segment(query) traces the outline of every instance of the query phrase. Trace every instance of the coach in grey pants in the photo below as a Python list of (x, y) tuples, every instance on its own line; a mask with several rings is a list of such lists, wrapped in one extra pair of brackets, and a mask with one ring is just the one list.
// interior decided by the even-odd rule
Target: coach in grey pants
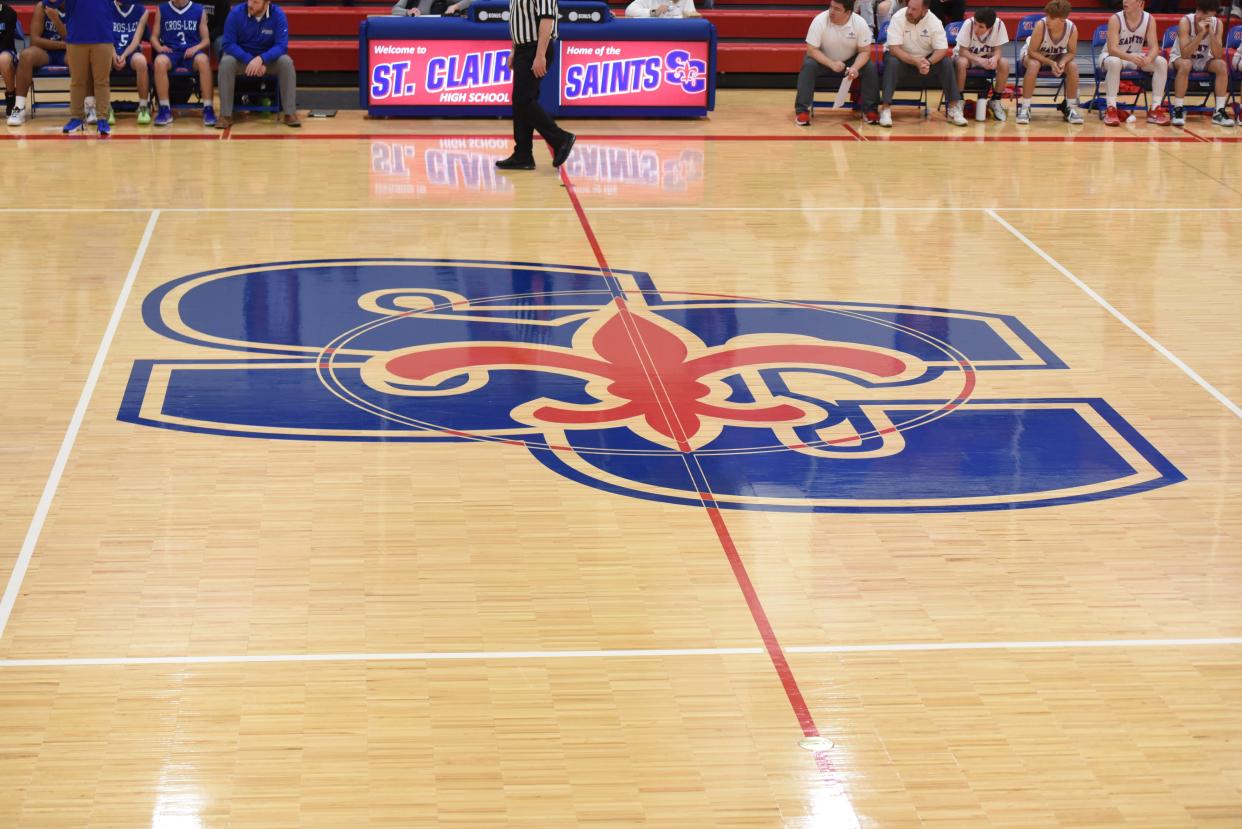
[[(858, 79), (862, 98), (861, 104), (864, 112), (869, 113), (875, 111), (879, 98), (879, 79), (874, 65), (870, 60), (872, 41), (871, 30), (863, 18), (854, 12), (855, 0), (831, 0), (828, 10), (817, 15), (813, 20), (806, 36), (806, 55), (798, 78), (795, 112), (799, 114), (811, 112), (817, 79), (827, 76), (840, 85), (844, 78)], [(797, 117), (798, 125), (807, 125), (810, 119)]]
[(218, 86), (220, 97), (220, 116), (217, 120), (217, 129), (232, 126), (235, 80), (240, 73), (253, 77), (275, 74), (278, 78), (284, 124), (293, 127), (301, 127), (296, 110), (296, 70), (288, 53), (288, 23), (284, 11), (268, 0), (247, 0), (231, 9), (225, 22), (218, 74)]

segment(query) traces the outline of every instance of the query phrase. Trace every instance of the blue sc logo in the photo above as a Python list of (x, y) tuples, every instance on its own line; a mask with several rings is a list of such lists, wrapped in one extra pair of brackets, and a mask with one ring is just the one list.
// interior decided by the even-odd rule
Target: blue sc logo
[(523, 453), (561, 476), (614, 494), (698, 506), (704, 487), (725, 508), (843, 512), (916, 512), (990, 510), (1050, 506), (1133, 494), (1185, 480), (1183, 475), (1102, 399), (1030, 394), (1069, 368), (1015, 318), (996, 313), (814, 300), (790, 301), (659, 291), (647, 274), (583, 267), (477, 261), (365, 259), (269, 263), (195, 274), (167, 282), (144, 299), (144, 318), (155, 333), (203, 348), (200, 358), (137, 360), (118, 416), (122, 422), (247, 439), (473, 443), (462, 451)]
[(667, 53), (665, 57), (665, 79), (667, 83), (680, 85), (685, 93), (691, 94), (705, 91), (707, 84), (707, 63), (702, 60), (692, 58), (689, 52), (682, 50), (674, 50)]

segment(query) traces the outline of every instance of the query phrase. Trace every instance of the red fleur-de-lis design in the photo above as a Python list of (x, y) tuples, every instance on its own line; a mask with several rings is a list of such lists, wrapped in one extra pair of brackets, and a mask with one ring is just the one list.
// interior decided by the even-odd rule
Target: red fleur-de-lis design
[(877, 380), (896, 377), (908, 371), (908, 363), (892, 355), (860, 347), (799, 338), (789, 343), (730, 345), (706, 348), (700, 356), (691, 357), (687, 341), (693, 341), (691, 332), (657, 315), (634, 312), (620, 303), (604, 311), (608, 316), (589, 337), (589, 349), (504, 343), (479, 343), (422, 347), (388, 357), (384, 367), (397, 384), (437, 384), (455, 376), (477, 370), (522, 369), (574, 375), (588, 380), (588, 390), (600, 403), (585, 405), (548, 401), (530, 411), (535, 421), (564, 428), (601, 428), (641, 421), (672, 445), (689, 446), (708, 420), (720, 424), (793, 425), (820, 415), (820, 409), (791, 399), (773, 404), (729, 402), (730, 389), (718, 381), (748, 369), (809, 367), (858, 374)]

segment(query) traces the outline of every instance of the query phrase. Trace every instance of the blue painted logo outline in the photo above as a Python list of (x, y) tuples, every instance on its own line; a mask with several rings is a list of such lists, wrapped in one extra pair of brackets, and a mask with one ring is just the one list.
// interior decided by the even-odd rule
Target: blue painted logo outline
[[(293, 260), (216, 269), (190, 274), (160, 285), (143, 300), (143, 319), (152, 330), (168, 339), (231, 352), (269, 355), (262, 359), (156, 359), (135, 361), (117, 419), (147, 426), (216, 435), (327, 441), (462, 442), (462, 437), (441, 433), (405, 434), (387, 433), (380, 437), (330, 434), (281, 434), (156, 420), (142, 414), (156, 367), (224, 367), (242, 369), (252, 366), (299, 368), (314, 360), (306, 351), (269, 344), (225, 344), (175, 331), (164, 320), (162, 306), (172, 292), (185, 284), (212, 276), (239, 275), (270, 269), (337, 266), (380, 265), (504, 266), (541, 272), (561, 271), (577, 276), (595, 276), (604, 281), (633, 280), (655, 309), (665, 301), (647, 274), (633, 271), (602, 272), (598, 268), (489, 260), (372, 258)], [(768, 502), (760, 505), (720, 502), (722, 508), (854, 513), (869, 512), (953, 512), (1029, 508), (1087, 502), (1143, 492), (1185, 480), (1185, 476), (1114, 409), (1099, 398), (1006, 398), (974, 401), (978, 404), (1000, 405), (1059, 404), (1088, 407), (1157, 474), (1148, 480), (1118, 488), (1065, 496), (1052, 493), (1019, 501), (963, 504), (904, 504), (896, 507), (865, 503), (834, 505)], [(810, 301), (798, 305), (957, 315), (997, 320), (1040, 360), (1042, 364), (979, 366), (980, 371), (1067, 369), (1067, 365), (1012, 315), (921, 306)], [(669, 503), (700, 504), (696, 496), (671, 496), (622, 487), (567, 466), (556, 451), (531, 445), (529, 449), (543, 465), (565, 477), (605, 491)], [(720, 299), (678, 300), (677, 306), (720, 304)], [(930, 401), (892, 400), (895, 406), (909, 407)], [(885, 401), (868, 400), (866, 405), (883, 408)], [(737, 300), (740, 307), (762, 300)], [(775, 386), (779, 383), (779, 376), (764, 380)], [(798, 396), (786, 388), (785, 395)]]

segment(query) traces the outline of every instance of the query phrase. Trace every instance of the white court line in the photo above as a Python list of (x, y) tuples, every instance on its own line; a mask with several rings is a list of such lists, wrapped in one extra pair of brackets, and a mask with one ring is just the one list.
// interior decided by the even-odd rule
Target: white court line
[[(766, 651), (759, 647), (723, 648), (627, 649), (554, 651), (403, 652), (275, 654), (243, 655), (22, 659), (0, 659), (0, 668), (171, 665), (340, 662), (515, 660), (752, 655), (764, 655)], [(1207, 638), (1037, 641), (938, 643), (882, 643), (857, 645), (791, 646), (784, 649), (790, 653), (824, 654), (837, 653), (925, 652), (959, 650), (1002, 650), (1177, 647), (1242, 645), (1242, 637)]]
[(106, 358), (160, 214), (160, 209), (150, 210), (149, 219), (99, 346), (82, 391), (30, 524), (3, 596), (0, 600), (0, 640), (2, 638), (22, 583), (69, 457), (100, 376)]
[(1045, 252), (1011, 224), (1001, 217), (993, 209), (987, 209), (986, 213), (1051, 266), (1077, 286), (1129, 329), (1176, 366), (1235, 415), (1242, 419), (1242, 408), (1217, 389), (1196, 372), (1192, 368), (1123, 314), (1089, 286)]

